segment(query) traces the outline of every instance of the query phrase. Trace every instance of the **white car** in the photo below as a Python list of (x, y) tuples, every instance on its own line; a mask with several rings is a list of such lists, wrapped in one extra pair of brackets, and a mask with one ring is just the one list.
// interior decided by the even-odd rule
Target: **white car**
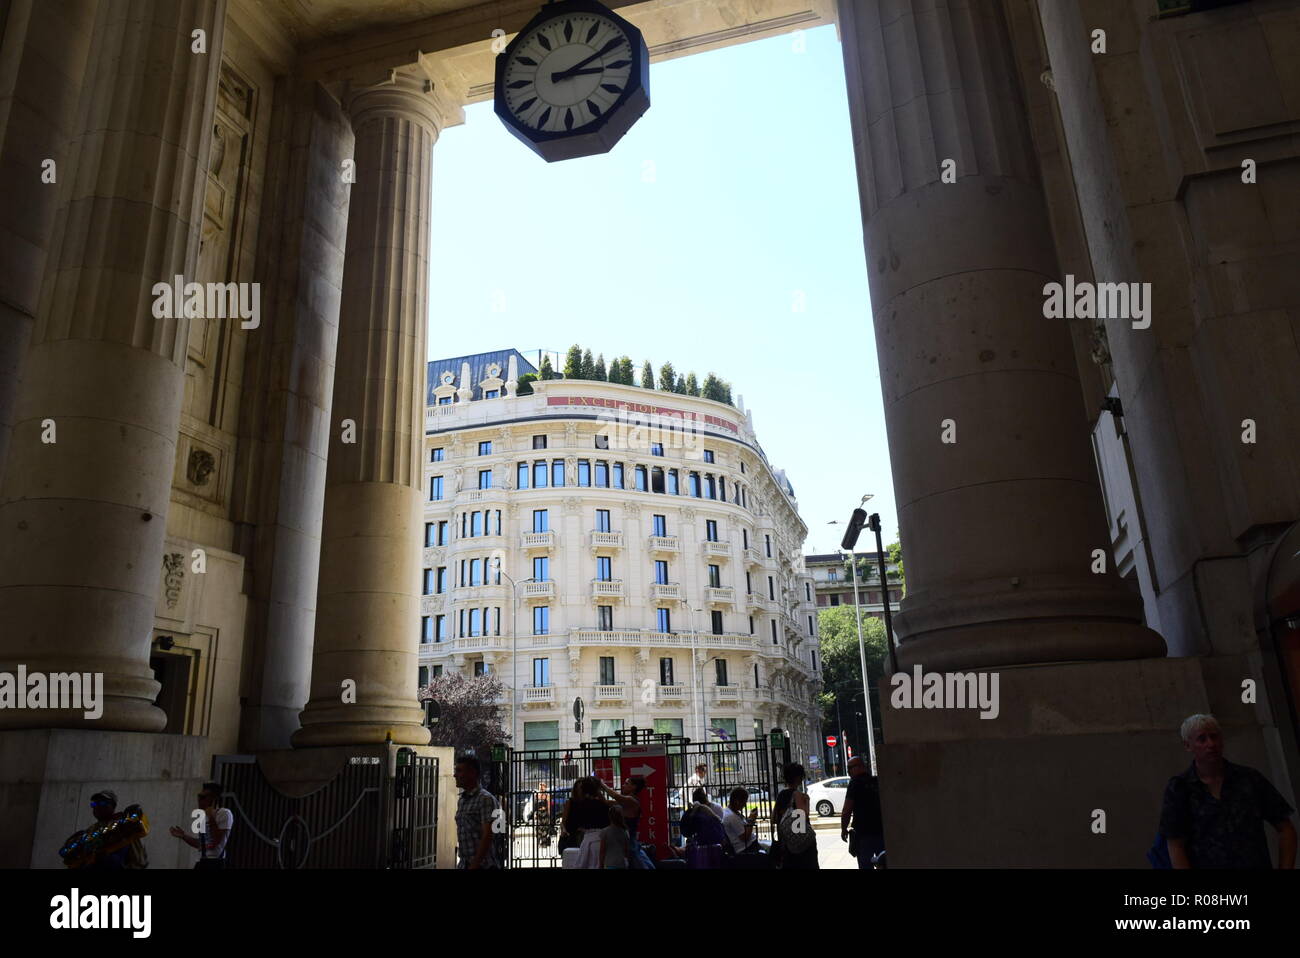
[(807, 790), (811, 807), (821, 816), (826, 817), (840, 814), (843, 808), (848, 784), (850, 780), (848, 776), (841, 776), (822, 780), (808, 785)]

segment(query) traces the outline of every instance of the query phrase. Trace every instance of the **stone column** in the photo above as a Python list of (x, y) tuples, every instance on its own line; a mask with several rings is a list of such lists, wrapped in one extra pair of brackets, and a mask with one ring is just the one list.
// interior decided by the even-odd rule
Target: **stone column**
[[(60, 185), (72, 182), (76, 157), (69, 150), (97, 6), (88, 0), (12, 0), (5, 20), (0, 6), (0, 161), (0, 181), (7, 185), (5, 201), (0, 207), (0, 478), (4, 475), (22, 361), (28, 347), (53, 230)], [(43, 164), (47, 160), (55, 161), (55, 182), (44, 181)]]
[[(0, 728), (85, 726), (86, 728), (161, 731), (167, 716), (152, 704), (159, 687), (148, 665), (182, 395), (188, 319), (154, 317), (152, 286), (177, 275), (192, 276), (199, 252), (201, 203), (224, 20), (224, 0), (104, 0), (97, 6), (87, 87), (79, 108), (75, 144), (77, 174), (59, 218), (16, 406), (9, 460), (0, 496), (0, 670), (103, 672), (104, 706), (99, 721), (84, 719), (82, 710), (0, 710)], [(191, 31), (206, 31), (207, 53), (191, 53)]]
[[(393, 71), (386, 83), (347, 90), (343, 100), (354, 127), (356, 180), (351, 189), (327, 469), (311, 693), (294, 746), (382, 743), (390, 730), (395, 743), (421, 745), (429, 740), (416, 699), (420, 579), (421, 479), (430, 226), (429, 209), (433, 144), (445, 122), (430, 81), (417, 70)], [(346, 681), (355, 682), (355, 704), (344, 703), (342, 693)], [(354, 442), (344, 442), (343, 421), (355, 422)]]
[[(1107, 530), (1067, 322), (1043, 318), (1044, 283), (1061, 280), (1001, 5), (950, 0), (840, 1), (839, 9), (886, 419), (909, 590), (894, 624), (900, 638), (899, 667), (920, 663), (931, 670), (1163, 656), (1163, 639), (1141, 625), (1141, 603), (1112, 572)], [(1106, 551), (1107, 572), (1092, 573), (1094, 549)], [(955, 182), (942, 182), (945, 160), (955, 160)], [(957, 442), (942, 442), (946, 424)]]

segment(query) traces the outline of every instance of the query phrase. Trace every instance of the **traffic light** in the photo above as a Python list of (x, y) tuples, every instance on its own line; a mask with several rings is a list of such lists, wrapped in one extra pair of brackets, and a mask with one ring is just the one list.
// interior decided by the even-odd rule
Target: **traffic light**
[(866, 512), (861, 508), (856, 508), (853, 513), (841, 543), (841, 548), (848, 551), (852, 551), (863, 527), (868, 517)]

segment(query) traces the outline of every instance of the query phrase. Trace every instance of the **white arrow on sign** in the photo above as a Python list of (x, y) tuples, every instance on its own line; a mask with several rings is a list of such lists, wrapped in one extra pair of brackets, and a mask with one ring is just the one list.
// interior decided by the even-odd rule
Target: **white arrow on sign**
[(631, 768), (631, 773), (634, 775), (648, 778), (653, 773), (657, 770), (653, 767), (643, 766)]

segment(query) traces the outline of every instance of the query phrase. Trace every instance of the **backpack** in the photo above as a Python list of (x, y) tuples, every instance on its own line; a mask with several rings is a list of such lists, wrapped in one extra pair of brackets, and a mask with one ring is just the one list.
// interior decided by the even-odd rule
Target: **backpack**
[(778, 825), (778, 837), (782, 851), (794, 855), (802, 855), (815, 846), (815, 835), (807, 815), (801, 810), (795, 807), (793, 801), (783, 814)]

